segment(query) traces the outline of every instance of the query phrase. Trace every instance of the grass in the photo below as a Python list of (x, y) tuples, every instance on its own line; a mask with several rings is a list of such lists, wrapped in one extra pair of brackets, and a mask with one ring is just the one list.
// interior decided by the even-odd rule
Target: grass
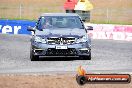
[[(64, 7), (63, 9), (63, 5), (65, 1), (66, 0), (0, 0), (0, 18), (5, 19), (21, 19), (36, 20), (39, 16), (42, 13), (51, 12), (55, 13), (56, 12), (65, 12)], [(132, 24), (132, 5), (132, 0), (90, 0), (94, 7), (94, 8), (91, 12), (91, 22), (96, 23), (120, 24)], [(20, 14), (20, 2), (21, 4), (21, 17)]]
[(0, 18), (0, 19), (4, 20), (8, 20), (6, 19), (11, 20), (25, 20), (34, 21), (38, 21), (35, 19), (31, 19), (19, 18)]
[(129, 22), (121, 22), (115, 21), (117, 22), (113, 21), (108, 21), (110, 22), (104, 21), (100, 21), (92, 20), (91, 23), (100, 24), (113, 24), (126, 25), (132, 25), (132, 21), (131, 23)]

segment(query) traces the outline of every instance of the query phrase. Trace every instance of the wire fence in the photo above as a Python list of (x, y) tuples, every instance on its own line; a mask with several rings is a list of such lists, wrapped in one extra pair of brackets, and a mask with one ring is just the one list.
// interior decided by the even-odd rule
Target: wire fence
[(130, 9), (124, 9), (126, 8), (122, 9), (120, 8), (118, 9), (104, 8), (103, 9), (101, 8), (99, 9), (93, 9), (91, 12), (91, 21), (99, 22), (110, 23), (116, 23), (125, 24), (123, 23), (128, 24), (132, 24), (132, 10)]
[[(63, 6), (46, 7), (30, 6), (32, 5), (28, 6), (24, 6), (21, 4), (20, 4), (16, 6), (9, 6), (11, 7), (5, 6), (0, 6), (0, 18), (7, 19), (37, 19), (40, 14), (42, 13), (51, 12), (55, 13), (56, 12), (65, 12), (65, 9), (64, 11)], [(113, 23), (128, 24), (132, 24), (132, 11), (130, 7), (130, 9), (126, 8), (128, 9), (123, 8), (125, 9), (118, 8), (120, 9), (106, 8), (100, 8), (96, 9), (97, 8), (93, 9), (90, 13), (90, 20), (91, 22), (100, 23)]]
[(59, 7), (50, 7), (44, 8), (46, 7), (43, 8), (35, 6), (37, 7), (28, 6), (30, 7), (25, 6), (27, 7), (25, 7), (21, 5), (17, 6), (11, 7), (1, 7), (0, 5), (0, 18), (7, 19), (37, 19), (40, 14), (48, 12), (52, 12), (53, 13), (58, 12), (62, 12), (65, 10), (61, 7), (57, 8)]

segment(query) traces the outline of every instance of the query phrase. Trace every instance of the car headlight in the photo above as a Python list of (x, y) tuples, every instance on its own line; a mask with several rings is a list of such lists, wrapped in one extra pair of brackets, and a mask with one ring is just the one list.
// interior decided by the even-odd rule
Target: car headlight
[(88, 41), (88, 36), (86, 35), (84, 36), (80, 37), (82, 38), (77, 39), (76, 43), (84, 42)]
[(46, 43), (46, 40), (40, 37), (36, 36), (34, 41), (40, 43)]

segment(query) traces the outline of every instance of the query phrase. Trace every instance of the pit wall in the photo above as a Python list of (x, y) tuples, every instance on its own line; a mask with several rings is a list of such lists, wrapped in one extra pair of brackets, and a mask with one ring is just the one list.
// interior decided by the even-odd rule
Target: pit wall
[[(93, 24), (85, 23), (85, 26), (93, 26), (93, 30), (88, 32), (88, 34), (92, 37), (90, 38), (97, 39), (106, 39), (121, 40), (132, 41), (132, 25), (121, 25), (105, 24)], [(0, 20), (0, 33), (7, 34), (31, 34), (31, 32), (27, 31), (27, 27), (30, 26), (34, 27), (36, 23), (35, 21), (21, 20)]]
[(89, 36), (91, 36), (91, 38), (96, 39), (106, 39), (119, 40), (132, 41), (132, 25), (120, 25), (106, 24), (91, 24), (85, 23), (85, 26), (93, 26), (93, 30), (88, 32)]

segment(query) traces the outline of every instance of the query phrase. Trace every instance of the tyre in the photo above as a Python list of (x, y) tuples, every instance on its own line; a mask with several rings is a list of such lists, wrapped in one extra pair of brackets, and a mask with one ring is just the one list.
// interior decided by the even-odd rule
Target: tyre
[(35, 56), (33, 53), (32, 48), (30, 48), (30, 57), (31, 61), (37, 61), (39, 58), (39, 56)]
[(83, 60), (91, 60), (91, 54), (88, 56), (81, 56), (79, 57)]
[(30, 57), (31, 61), (37, 61), (39, 58), (39, 56), (36, 56), (32, 54), (30, 54)]
[(91, 51), (89, 57), (88, 55), (86, 59), (89, 60), (91, 60)]
[(84, 60), (91, 60), (91, 55), (87, 56), (82, 56), (81, 59)]
[(78, 76), (77, 75), (76, 80), (79, 85), (84, 85), (87, 81), (86, 77), (82, 76)]
[(91, 60), (91, 51), (90, 49), (89, 55), (85, 56), (79, 56), (81, 60)]

